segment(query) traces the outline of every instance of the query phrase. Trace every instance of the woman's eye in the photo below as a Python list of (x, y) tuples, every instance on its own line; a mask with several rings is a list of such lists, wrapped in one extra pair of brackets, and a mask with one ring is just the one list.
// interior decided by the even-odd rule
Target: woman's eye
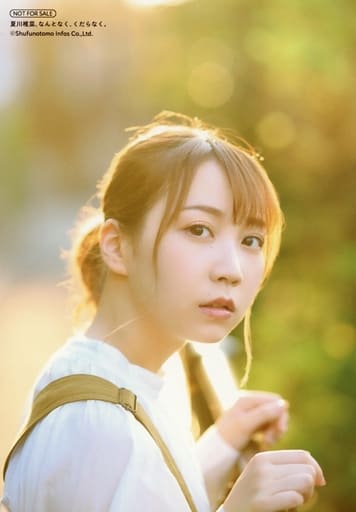
[(211, 236), (212, 236), (212, 234), (211, 230), (207, 227), (201, 224), (197, 224), (189, 227), (187, 230), (190, 234), (196, 237), (203, 238), (207, 238)]
[(244, 245), (245, 245), (254, 249), (258, 249), (262, 248), (264, 244), (264, 240), (262, 237), (254, 236), (247, 236), (243, 241)]

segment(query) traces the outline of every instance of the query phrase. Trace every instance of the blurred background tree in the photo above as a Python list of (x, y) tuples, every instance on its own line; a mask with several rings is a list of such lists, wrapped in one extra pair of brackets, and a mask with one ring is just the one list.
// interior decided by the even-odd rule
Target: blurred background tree
[[(2, 413), (0, 451), (2, 459), (18, 425), (24, 398), (41, 365), (71, 330), (64, 290), (55, 286), (65, 276), (59, 248), (69, 248), (68, 232), (81, 205), (95, 193), (95, 183), (127, 138), (123, 128), (148, 122), (160, 109), (176, 110), (233, 130), (253, 144), (264, 157), (264, 163), (278, 189), (287, 220), (282, 250), (272, 277), (256, 303), (253, 318), (254, 362), (248, 387), (280, 391), (291, 403), (291, 426), (281, 446), (308, 448), (323, 465), (328, 485), (305, 510), (345, 512), (356, 509), (356, 460), (354, 432), (356, 422), (355, 285), (356, 276), (355, 195), (356, 76), (355, 71), (356, 15), (353, 0), (273, 0), (193, 0), (186, 2), (135, 0), (105, 2), (46, 2), (40, 7), (57, 8), (57, 21), (101, 21), (106, 26), (93, 28), (93, 37), (10, 37), (10, 0), (1, 7), (2, 73), (0, 88), (1, 207), (0, 318), (1, 346), (0, 373)], [(245, 358), (237, 343), (236, 369), (241, 374)], [(32, 7), (22, 1), (15, 8)]]

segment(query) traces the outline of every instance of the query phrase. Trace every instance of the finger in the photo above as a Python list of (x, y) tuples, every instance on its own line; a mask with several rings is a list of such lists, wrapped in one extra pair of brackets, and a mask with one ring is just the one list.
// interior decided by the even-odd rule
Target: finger
[(279, 431), (284, 432), (288, 429), (289, 418), (289, 414), (288, 409), (287, 409), (283, 411), (281, 415), (278, 419), (276, 425), (276, 427)]
[(256, 407), (245, 413), (245, 423), (247, 427), (250, 431), (255, 431), (261, 429), (265, 424), (265, 426), (273, 422), (277, 421), (280, 416), (286, 408), (286, 403), (282, 400), (275, 400)]
[(272, 401), (280, 400), (283, 398), (278, 394), (270, 392), (258, 391), (238, 391), (238, 397), (237, 402), (242, 405), (243, 405), (247, 408), (252, 408), (259, 405)]
[(284, 477), (289, 476), (292, 474), (299, 474), (308, 473), (312, 477), (315, 482), (317, 476), (316, 470), (313, 465), (305, 464), (282, 464), (274, 466), (273, 472), (273, 476), (275, 480), (286, 478)]
[(270, 505), (267, 512), (274, 512), (279, 509), (280, 511), (285, 510), (291, 511), (300, 506), (304, 504), (304, 497), (296, 491), (290, 490), (275, 494), (270, 501)]
[(314, 492), (314, 487), (315, 481), (313, 476), (308, 472), (303, 472), (290, 475), (286, 477), (275, 481), (272, 485), (272, 492), (275, 493), (284, 492), (290, 490), (296, 491), (304, 497), (304, 501), (308, 501), (312, 496)]
[(276, 428), (271, 427), (271, 428), (264, 429), (262, 433), (263, 439), (263, 443), (267, 446), (273, 445), (275, 443), (282, 437), (283, 433), (283, 432)]
[(266, 460), (275, 465), (286, 464), (308, 464), (314, 467), (316, 471), (316, 481), (315, 485), (320, 486), (325, 485), (326, 483), (322, 470), (320, 466), (310, 453), (304, 450), (275, 450), (277, 451), (263, 452), (255, 456), (257, 457), (266, 456)]
[(281, 416), (274, 421), (269, 423), (266, 428), (263, 428), (263, 434), (265, 443), (270, 445), (278, 441), (288, 429), (288, 424), (289, 416), (287, 411), (282, 411)]
[(311, 465), (311, 467), (313, 467), (316, 472), (315, 479), (315, 485), (318, 486), (322, 486), (326, 485), (326, 481), (321, 468), (317, 461), (313, 458), (309, 452), (305, 452), (306, 458), (306, 459), (305, 463)]

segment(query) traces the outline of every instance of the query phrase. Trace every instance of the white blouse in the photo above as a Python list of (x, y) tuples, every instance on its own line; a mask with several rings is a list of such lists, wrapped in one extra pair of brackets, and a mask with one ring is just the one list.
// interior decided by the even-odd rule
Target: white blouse
[[(162, 457), (160, 450), (144, 427), (130, 413), (119, 406), (100, 401), (83, 401), (68, 404), (57, 408), (35, 426), (25, 443), (16, 450), (11, 459), (6, 475), (3, 502), (11, 512), (139, 512), (189, 512), (189, 507), (181, 490)], [(82, 334), (73, 336), (49, 361), (34, 388), (35, 395), (50, 382), (67, 375), (81, 373), (93, 374), (109, 380), (120, 387), (126, 387), (136, 394), (169, 448), (187, 483), (199, 512), (211, 512), (211, 507), (204, 481), (210, 486), (209, 495), (213, 501), (219, 492), (218, 485), (237, 457), (235, 450), (224, 442), (213, 428), (202, 438), (197, 450), (185, 420), (177, 421), (177, 405), (167, 400), (164, 378), (141, 367), (131, 364), (118, 349), (102, 341), (89, 338)]]

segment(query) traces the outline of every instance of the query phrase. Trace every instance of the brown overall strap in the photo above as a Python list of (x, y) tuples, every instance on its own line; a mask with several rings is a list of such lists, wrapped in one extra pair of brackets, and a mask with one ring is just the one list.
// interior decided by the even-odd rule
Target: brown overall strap
[(5, 461), (3, 473), (4, 479), (7, 467), (11, 456), (20, 443), (24, 441), (36, 424), (54, 409), (64, 404), (77, 401), (92, 400), (97, 400), (109, 402), (120, 405), (132, 413), (135, 417), (147, 430), (160, 449), (164, 459), (171, 472), (176, 479), (187, 501), (192, 512), (198, 512), (186, 483), (174, 459), (165, 443), (148, 415), (139, 403), (135, 394), (124, 388), (119, 388), (109, 381), (98, 376), (83, 374), (77, 374), (64, 377), (54, 381), (48, 385), (35, 397), (30, 415), (24, 427), (10, 451)]

